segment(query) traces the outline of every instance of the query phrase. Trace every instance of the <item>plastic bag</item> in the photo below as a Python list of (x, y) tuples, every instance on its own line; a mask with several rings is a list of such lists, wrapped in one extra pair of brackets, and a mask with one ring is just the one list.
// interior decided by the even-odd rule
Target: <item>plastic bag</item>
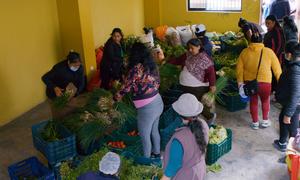
[(174, 28), (172, 27), (170, 27), (167, 29), (166, 36), (169, 42), (172, 46), (175, 46), (182, 45), (180, 35), (178, 31)]
[(153, 32), (152, 31), (148, 32), (149, 33), (143, 35), (140, 37), (140, 41), (145, 44), (148, 48), (153, 48), (154, 46)]
[(177, 25), (176, 30), (178, 30), (183, 44), (186, 45), (186, 44), (189, 40), (193, 38), (193, 32), (191, 30), (189, 25), (187, 26), (178, 26)]
[(167, 25), (163, 25), (165, 26), (160, 26), (155, 29), (155, 33), (157, 38), (162, 41), (165, 41), (165, 38), (168, 27)]

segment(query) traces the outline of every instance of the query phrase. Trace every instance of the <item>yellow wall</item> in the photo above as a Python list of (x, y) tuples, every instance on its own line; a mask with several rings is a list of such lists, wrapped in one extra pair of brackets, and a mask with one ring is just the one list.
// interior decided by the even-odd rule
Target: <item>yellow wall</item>
[[(155, 26), (160, 25), (165, 25), (174, 26), (190, 24), (197, 24), (202, 23), (206, 25), (208, 31), (215, 31), (222, 32), (230, 30), (237, 31), (238, 29), (237, 23), (240, 17), (242, 17), (250, 21), (258, 23), (260, 15), (260, 0), (243, 0), (242, 9), (242, 13), (223, 13), (201, 12), (188, 12), (186, 4), (188, 0), (145, 0), (153, 4), (145, 8), (146, 26), (153, 25), (153, 21)], [(151, 15), (153, 6), (158, 6), (160, 10), (159, 18)], [(159, 24), (156, 23), (159, 22)]]
[(93, 33), (91, 14), (91, 0), (57, 0), (58, 8), (58, 12), (60, 27), (60, 31), (62, 39), (62, 46), (64, 54), (67, 55), (70, 50), (72, 49), (77, 52), (79, 52), (83, 61), (84, 67), (88, 78), (90, 78), (93, 71), (96, 67)]
[(133, 34), (138, 35), (142, 33), (142, 29), (144, 26), (144, 0), (92, 0), (92, 13), (93, 27), (95, 47), (97, 47), (104, 44), (109, 37), (111, 32), (114, 27), (120, 27), (123, 31), (125, 35)]
[(79, 18), (79, 9), (77, 0), (57, 0), (58, 13), (60, 28), (61, 37), (63, 54), (66, 56), (72, 48), (75, 52), (79, 52), (82, 57), (83, 51), (83, 47), (81, 41), (82, 43), (81, 28)]
[(161, 1), (159, 0), (144, 0), (144, 9), (145, 25), (147, 25), (147, 27), (158, 27), (156, 26), (160, 25), (160, 20), (161, 12), (160, 7), (161, 7), (159, 2)]
[(0, 20), (1, 24), (0, 33), (0, 52), (1, 56), (0, 65), (0, 80), (1, 84), (0, 91), (0, 126), (13, 119), (32, 108), (45, 99), (45, 86), (41, 80), (41, 76), (61, 58), (61, 50), (59, 32), (59, 26), (57, 12), (56, 0), (2, 0), (0, 8)]
[(82, 37), (83, 53), (84, 61), (85, 68), (88, 79), (90, 79), (93, 73), (95, 72), (96, 68), (96, 62), (94, 41), (93, 30), (92, 22), (91, 9), (91, 0), (79, 0), (78, 2), (79, 6), (80, 18), (81, 29)]

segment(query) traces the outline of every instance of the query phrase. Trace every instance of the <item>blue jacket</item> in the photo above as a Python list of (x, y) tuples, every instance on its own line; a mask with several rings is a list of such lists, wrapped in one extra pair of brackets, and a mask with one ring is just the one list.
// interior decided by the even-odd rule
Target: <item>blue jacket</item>
[(290, 6), (289, 1), (285, 0), (276, 0), (271, 4), (270, 11), (270, 15), (272, 15), (276, 16), (276, 18), (280, 20), (283, 19), (284, 16), (290, 15)]
[(207, 54), (211, 57), (212, 57), (212, 50), (213, 46), (211, 42), (210, 41), (207, 36), (201, 36), (203, 37), (199, 37), (199, 38), (204, 46), (204, 49)]

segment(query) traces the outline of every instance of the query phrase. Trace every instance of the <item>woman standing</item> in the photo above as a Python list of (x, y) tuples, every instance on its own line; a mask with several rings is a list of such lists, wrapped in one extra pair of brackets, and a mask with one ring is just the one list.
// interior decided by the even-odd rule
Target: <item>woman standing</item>
[[(273, 50), (273, 51), (276, 55), (282, 68), (283, 66), (284, 68), (284, 57), (283, 57), (285, 41), (283, 31), (279, 23), (274, 15), (269, 15), (266, 19), (266, 23), (267, 29), (268, 31), (264, 37), (264, 43), (265, 47), (267, 47)], [(272, 92), (276, 91), (277, 81), (273, 73), (272, 74)]]
[(279, 139), (274, 141), (274, 147), (281, 151), (285, 151), (287, 147), (287, 142), (288, 136), (295, 137), (297, 133), (297, 129), (299, 126), (300, 102), (300, 82), (299, 84), (300, 78), (300, 44), (293, 42), (287, 43), (286, 49), (287, 69), (283, 73), (280, 78), (278, 85), (278, 89), (276, 93), (276, 98), (278, 102), (280, 102), (283, 107), (280, 114), (279, 118), (280, 128), (280, 135)]
[(264, 43), (265, 47), (267, 47), (273, 50), (273, 51), (276, 55), (281, 65), (283, 61), (283, 57), (285, 41), (283, 31), (279, 23), (274, 15), (269, 15), (266, 19), (266, 23), (267, 29), (268, 31), (264, 37)]
[(163, 102), (158, 90), (159, 90), (160, 83), (159, 74), (156, 65), (150, 52), (143, 43), (135, 43), (132, 48), (129, 58), (129, 70), (128, 74), (120, 91), (115, 95), (115, 99), (120, 100), (127, 93), (133, 93), (133, 102), (137, 110), (138, 130), (142, 140), (144, 155), (148, 159), (151, 155), (151, 154), (155, 157), (160, 157), (160, 136), (158, 128), (160, 116), (163, 110)]
[[(215, 73), (214, 64), (210, 57), (207, 54), (203, 48), (200, 40), (196, 38), (189, 40), (187, 44), (188, 48), (188, 52), (186, 54), (185, 65), (180, 73), (179, 82), (183, 91), (186, 93), (190, 93), (196, 96), (199, 101), (200, 101), (203, 95), (210, 91), (210, 92), (215, 93), (216, 89), (215, 84), (216, 80)], [(204, 106), (203, 114), (206, 119), (213, 121), (216, 115), (213, 111), (213, 107)]]
[(203, 120), (199, 119), (198, 116), (203, 110), (203, 106), (197, 99), (194, 95), (190, 94), (182, 94), (179, 98), (172, 106), (175, 111), (182, 117), (183, 124), (185, 124), (185, 126), (176, 130), (172, 137), (168, 143), (165, 150), (163, 167), (164, 171), (164, 175), (161, 180), (184, 180), (182, 179), (191, 180), (203, 180), (206, 174), (206, 165), (205, 161), (206, 149), (208, 142), (208, 135), (209, 129), (207, 123)]
[[(237, 79), (239, 87), (244, 84), (255, 79), (258, 81), (258, 93), (250, 97), (250, 111), (252, 118), (252, 128), (256, 130), (259, 128), (258, 105), (258, 95), (261, 100), (263, 116), (263, 120), (261, 125), (265, 128), (271, 126), (271, 121), (269, 120), (270, 102), (271, 87), (272, 75), (272, 71), (273, 71), (277, 81), (281, 74), (281, 68), (278, 60), (275, 54), (271, 49), (264, 47), (264, 44), (262, 42), (262, 38), (260, 34), (253, 34), (251, 38), (251, 42), (248, 48), (244, 49), (241, 53), (238, 59), (237, 68)], [(260, 58), (261, 59), (261, 63), (259, 67)]]
[(111, 36), (105, 44), (104, 48), (103, 57), (103, 58), (101, 62), (100, 69), (101, 88), (107, 89), (107, 90), (111, 88), (111, 82), (112, 80), (116, 80), (121, 81), (122, 79), (122, 75), (124, 68), (124, 64), (123, 59), (124, 55), (124, 51), (122, 46), (123, 34), (120, 28), (114, 28), (111, 34)]
[(253, 34), (257, 34), (257, 33), (261, 34), (263, 31), (261, 27), (260, 26), (260, 25), (250, 22), (249, 23), (246, 19), (240, 18), (238, 24), (238, 26), (242, 29), (242, 33), (243, 32), (245, 37), (248, 41), (250, 43), (251, 38)]

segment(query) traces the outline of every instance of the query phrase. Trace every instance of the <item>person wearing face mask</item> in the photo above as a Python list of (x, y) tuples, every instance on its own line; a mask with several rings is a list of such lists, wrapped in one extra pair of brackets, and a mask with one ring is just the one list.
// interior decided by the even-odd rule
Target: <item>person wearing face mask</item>
[[(53, 66), (51, 70), (42, 76), (42, 80), (46, 85), (46, 94), (49, 99), (48, 100), (51, 110), (52, 114), (52, 118), (59, 119), (67, 115), (72, 112), (78, 107), (80, 106), (81, 98), (72, 98), (78, 95), (84, 91), (85, 84), (83, 67), (82, 67), (79, 53), (75, 52), (70, 52), (65, 60)], [(55, 98), (63, 96), (63, 92), (68, 92), (70, 96), (69, 102), (62, 108), (57, 108), (53, 103)]]
[(114, 28), (111, 34), (111, 36), (106, 42), (104, 47), (103, 58), (101, 62), (100, 69), (100, 75), (101, 83), (100, 87), (108, 90), (111, 89), (112, 81), (116, 80), (118, 81), (122, 81), (122, 77), (124, 69), (124, 64), (123, 60), (124, 56), (123, 39), (123, 34), (120, 28)]
[(199, 25), (197, 25), (195, 29), (195, 34), (198, 39), (202, 42), (205, 52), (211, 57), (212, 57), (212, 50), (213, 46), (211, 42), (208, 38), (206, 35), (205, 37), (206, 29), (205, 25), (201, 24)]
[(83, 92), (85, 86), (84, 79), (84, 71), (82, 66), (80, 57), (79, 53), (75, 52), (70, 52), (67, 57), (67, 59), (53, 66), (53, 68), (48, 72), (44, 75), (42, 76), (42, 80), (46, 85), (46, 94), (48, 98), (53, 99), (56, 97), (58, 97), (62, 96), (64, 91), (66, 90), (67, 86), (69, 86), (72, 84), (73, 87), (76, 87), (77, 91), (74, 95), (78, 95)]
[(273, 144), (275, 148), (282, 152), (286, 151), (287, 146), (287, 142), (288, 136), (295, 137), (297, 133), (297, 129), (299, 126), (300, 104), (300, 82), (299, 84), (300, 78), (300, 44), (294, 41), (290, 41), (286, 46), (285, 51), (285, 58), (287, 59), (286, 70), (282, 74), (280, 78), (278, 83), (278, 87), (275, 96), (277, 101), (283, 106), (281, 112), (279, 116), (280, 134), (279, 139), (275, 140)]
[[(185, 55), (185, 60), (183, 60), (185, 64), (180, 74), (179, 81), (182, 90), (186, 93), (190, 93), (196, 96), (199, 101), (200, 101), (203, 95), (210, 91), (210, 92), (215, 93), (216, 89), (215, 83), (216, 81), (215, 73), (214, 64), (210, 56), (206, 53), (200, 40), (196, 38), (192, 38), (194, 39), (189, 40), (187, 44), (188, 47), (188, 51)], [(213, 122), (216, 117), (216, 113), (214, 111), (214, 107), (207, 107), (205, 104), (204, 109), (202, 114), (208, 121)]]

